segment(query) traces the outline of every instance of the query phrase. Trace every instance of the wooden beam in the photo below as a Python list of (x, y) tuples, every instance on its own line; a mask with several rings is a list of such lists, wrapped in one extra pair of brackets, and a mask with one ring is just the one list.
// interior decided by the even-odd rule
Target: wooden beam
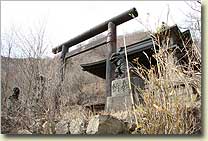
[(65, 59), (68, 59), (69, 58), (85, 52), (90, 50), (101, 46), (107, 43), (107, 36), (106, 36), (104, 37), (103, 37), (95, 41), (88, 43), (90, 44), (83, 45), (80, 47), (71, 51), (66, 53)]
[(113, 65), (112, 64), (110, 60), (111, 55), (116, 52), (116, 42), (117, 38), (116, 33), (116, 25), (114, 23), (110, 22), (108, 24), (108, 29), (107, 42), (108, 42), (107, 44), (108, 54), (106, 62), (106, 96), (110, 96), (112, 95), (111, 92), (111, 83), (114, 78), (114, 74), (115, 66)]
[(136, 8), (133, 8), (129, 10), (124, 12), (119, 15), (108, 20), (96, 26), (81, 34), (64, 43), (63, 44), (56, 47), (52, 49), (52, 52), (55, 54), (62, 51), (62, 47), (63, 45), (68, 49), (73, 46), (88, 39), (105, 31), (108, 29), (108, 23), (111, 22), (115, 24), (117, 26), (134, 18), (138, 16), (138, 14)]

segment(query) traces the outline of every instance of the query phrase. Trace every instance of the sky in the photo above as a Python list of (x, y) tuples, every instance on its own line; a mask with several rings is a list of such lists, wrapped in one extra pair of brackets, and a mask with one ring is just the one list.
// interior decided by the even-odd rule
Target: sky
[[(132, 32), (140, 30), (144, 31), (148, 28), (153, 30), (164, 21), (170, 25), (177, 24), (183, 26), (186, 18), (185, 14), (192, 10), (190, 8), (184, 1), (1, 1), (1, 34), (9, 33), (13, 28), (23, 31), (23, 33), (26, 33), (28, 29), (32, 28), (33, 29), (39, 28), (41, 24), (46, 24), (46, 34), (47, 38), (50, 42), (50, 46), (48, 48), (48, 56), (54, 56), (51, 52), (52, 48), (59, 45), (93, 27), (121, 13), (134, 7), (138, 10), (138, 17), (135, 19), (127, 22), (117, 27), (118, 35)], [(167, 21), (167, 14), (169, 10), (168, 23)], [(137, 21), (142, 21), (142, 24)]]

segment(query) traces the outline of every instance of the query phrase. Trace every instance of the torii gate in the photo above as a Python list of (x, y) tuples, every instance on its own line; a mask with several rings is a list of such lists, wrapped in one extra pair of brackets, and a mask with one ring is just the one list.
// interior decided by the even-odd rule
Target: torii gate
[[(116, 26), (117, 26), (134, 18), (138, 16), (138, 14), (136, 8), (133, 8), (123, 13), (104, 22), (75, 37), (68, 41), (52, 49), (52, 52), (55, 54), (59, 52), (61, 52), (61, 56), (60, 58), (62, 62), (63, 66), (67, 58), (69, 58), (77, 55), (95, 48), (101, 46), (105, 44), (107, 44), (108, 52), (106, 63), (106, 96), (111, 96), (111, 83), (114, 78), (114, 65), (111, 64), (110, 59), (111, 55), (116, 52), (117, 46), (116, 48), (117, 41)], [(68, 53), (68, 49), (71, 47), (97, 35), (105, 31), (108, 30), (108, 35), (92, 44), (90, 43), (86, 45), (80, 47)], [(64, 77), (64, 67), (62, 67), (61, 70), (61, 78), (63, 81)]]

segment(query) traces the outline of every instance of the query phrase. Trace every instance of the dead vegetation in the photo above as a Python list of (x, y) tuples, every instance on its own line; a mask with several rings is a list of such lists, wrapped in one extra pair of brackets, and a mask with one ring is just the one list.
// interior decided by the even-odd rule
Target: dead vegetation
[[(157, 61), (157, 66), (153, 67), (149, 70), (147, 70), (141, 67), (138, 68), (138, 73), (145, 79), (146, 87), (144, 90), (140, 90), (143, 94), (144, 101), (144, 105), (137, 106), (136, 112), (138, 117), (139, 124), (142, 128), (142, 133), (147, 134), (199, 134), (201, 131), (201, 58), (194, 59), (192, 58), (201, 55), (194, 52), (195, 56), (189, 55), (195, 50), (199, 50), (194, 44), (189, 50), (188, 57), (191, 61), (186, 64), (187, 66), (177, 64), (177, 60), (174, 56), (174, 50), (170, 53), (165, 48), (161, 48), (160, 50), (154, 57)], [(195, 66), (196, 64), (200, 66), (196, 71)], [(144, 73), (146, 77), (144, 77)], [(197, 60), (199, 61), (192, 61)]]
[[(63, 119), (71, 121), (79, 118), (84, 119), (86, 123), (93, 114), (91, 111), (87, 111), (80, 103), (90, 95), (104, 95), (104, 81), (97, 79), (91, 75), (82, 72), (78, 66), (79, 60), (74, 61), (73, 59), (68, 61), (68, 73), (66, 73), (66, 78), (63, 83), (60, 83), (59, 76), (58, 59), (39, 59), (35, 58), (27, 59), (14, 59), (1, 57), (2, 69), (2, 113), (1, 117), (2, 123), (2, 133), (16, 133), (20, 130), (25, 129), (33, 133), (44, 134), (52, 134), (56, 133), (55, 128), (56, 123)], [(201, 56), (197, 46), (193, 44), (188, 54), (189, 61), (186, 66), (178, 64), (176, 59), (174, 56), (174, 49), (171, 53), (165, 48), (161, 48), (158, 53), (153, 56), (158, 62), (157, 66), (152, 66), (151, 69), (147, 69), (138, 64), (137, 70), (140, 77), (144, 79), (146, 85), (145, 90), (137, 89), (142, 92), (145, 105), (137, 105), (136, 114), (138, 119), (139, 131), (135, 134), (195, 134), (201, 132)], [(6, 100), (11, 93), (11, 91), (14, 86), (18, 86), (21, 90), (20, 99), (22, 108), (17, 112), (18, 114), (11, 116), (7, 113)], [(127, 112), (111, 113), (104, 112), (100, 114), (110, 114), (126, 121), (132, 120), (131, 111)], [(44, 76), (44, 84), (38, 79), (40, 75)], [(200, 67), (196, 70), (196, 64)], [(7, 77), (12, 75), (14, 77)]]
[[(56, 134), (56, 125), (59, 121), (64, 120), (71, 121), (80, 119), (87, 123), (95, 113), (85, 109), (81, 103), (90, 95), (103, 96), (105, 92), (104, 80), (96, 78), (95, 76), (81, 70), (80, 64), (97, 60), (102, 59), (106, 57), (105, 50), (105, 46), (83, 54), (78, 57), (71, 58), (67, 62), (67, 71), (64, 82), (60, 84), (59, 58), (49, 59), (51, 58), (43, 59), (41, 58), (46, 48), (44, 40), (44, 27), (39, 32), (31, 37), (23, 36), (22, 34), (14, 33), (17, 37), (15, 40), (11, 37), (5, 45), (9, 51), (7, 57), (1, 56), (1, 130), (3, 134), (17, 134), (19, 130), (25, 129), (34, 134)], [(138, 134), (198, 134), (202, 132), (201, 117), (201, 48), (194, 43), (189, 49), (184, 42), (185, 49), (188, 49), (187, 55), (188, 59), (186, 66), (180, 64), (175, 57), (175, 51), (169, 52), (166, 48), (162, 48), (153, 56), (157, 61), (157, 65), (147, 69), (140, 65), (135, 68), (140, 77), (144, 79), (146, 85), (145, 89), (137, 88), (143, 95), (145, 105), (137, 105), (135, 111), (128, 111), (113, 113), (102, 112), (98, 114), (109, 114), (125, 121), (133, 122), (132, 112), (136, 113), (138, 124), (131, 133)], [(21, 90), (20, 94), (21, 108), (13, 115), (8, 114), (7, 103), (7, 99), (12, 93), (12, 89), (17, 86)], [(148, 33), (135, 33), (127, 36), (127, 44), (133, 43), (146, 37)], [(10, 58), (11, 51), (13, 47), (18, 47), (22, 52), (24, 59)], [(117, 44), (119, 47), (123, 45), (122, 37), (119, 37)], [(32, 54), (28, 53), (32, 50)], [(45, 78), (42, 81), (41, 77)]]

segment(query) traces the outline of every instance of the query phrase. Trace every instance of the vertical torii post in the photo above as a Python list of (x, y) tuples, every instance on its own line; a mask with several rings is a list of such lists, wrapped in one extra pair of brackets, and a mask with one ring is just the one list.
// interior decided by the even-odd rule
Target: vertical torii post
[(116, 34), (116, 25), (114, 23), (110, 22), (108, 23), (108, 27), (107, 44), (107, 49), (108, 53), (106, 63), (106, 96), (111, 96), (111, 83), (114, 78), (115, 74), (115, 66), (113, 65), (112, 64), (110, 60), (111, 55), (116, 52), (117, 37)]
[[(61, 58), (62, 66), (60, 71), (61, 75), (61, 81), (63, 81), (64, 77), (65, 60), (67, 59), (66, 55), (68, 51), (69, 48), (77, 44), (95, 36), (107, 30), (108, 30), (108, 35), (107, 40), (111, 42), (107, 42), (106, 41), (109, 52), (108, 51), (108, 56), (106, 64), (106, 88), (106, 96), (111, 96), (111, 81), (113, 80), (114, 76), (114, 68), (112, 64), (111, 66), (110, 58), (113, 52), (114, 53), (116, 50), (116, 26), (117, 26), (134, 18), (138, 16), (138, 14), (136, 8), (133, 8), (120, 14), (102, 23), (75, 37), (56, 47), (52, 49), (52, 52), (55, 54), (62, 52), (61, 54)], [(85, 49), (78, 49), (74, 51), (73, 50), (72, 56), (74, 56), (89, 50), (91, 49), (89, 47)], [(97, 45), (94, 47), (92, 48), (98, 47), (98, 45)], [(100, 45), (102, 44), (103, 46), (103, 41)]]
[(65, 67), (66, 64), (65, 63), (65, 56), (68, 51), (68, 48), (63, 45), (62, 46), (62, 50), (60, 59), (61, 61), (61, 67), (60, 71), (61, 77), (61, 81), (65, 80), (64, 79), (64, 75)]

